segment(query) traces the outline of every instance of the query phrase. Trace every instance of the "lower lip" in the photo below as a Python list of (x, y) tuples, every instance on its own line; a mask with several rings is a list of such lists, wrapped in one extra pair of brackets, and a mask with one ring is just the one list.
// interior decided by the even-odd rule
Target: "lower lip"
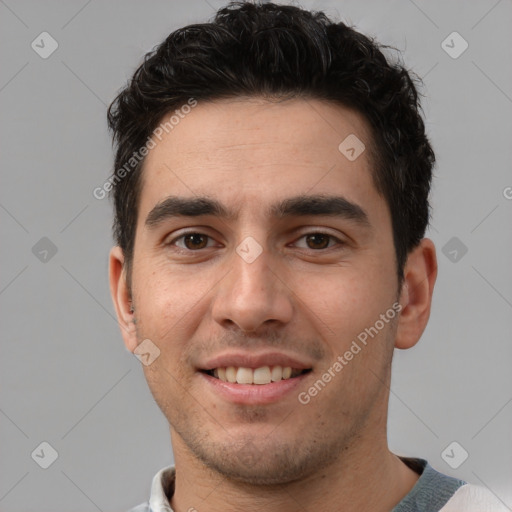
[(253, 384), (239, 384), (226, 382), (199, 371), (200, 376), (204, 379), (207, 385), (211, 386), (214, 392), (227, 400), (237, 404), (254, 405), (268, 404), (276, 402), (282, 399), (287, 395), (292, 393), (304, 380), (311, 372), (305, 373), (296, 377), (261, 385)]

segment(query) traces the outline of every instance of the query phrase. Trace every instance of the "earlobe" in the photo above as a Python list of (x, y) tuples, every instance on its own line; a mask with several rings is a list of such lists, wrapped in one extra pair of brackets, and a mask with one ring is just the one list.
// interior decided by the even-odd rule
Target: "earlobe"
[(111, 248), (109, 259), (109, 272), (110, 290), (117, 316), (119, 324), (126, 348), (132, 353), (137, 346), (137, 342), (134, 313), (131, 295), (127, 285), (123, 250), (118, 246)]
[(395, 348), (406, 349), (412, 347), (417, 343), (425, 329), (430, 315), (432, 296), (437, 274), (437, 261), (435, 247), (430, 239), (425, 238), (409, 253), (404, 271), (404, 279), (401, 292), (400, 303), (402, 307), (398, 325), (395, 343)]

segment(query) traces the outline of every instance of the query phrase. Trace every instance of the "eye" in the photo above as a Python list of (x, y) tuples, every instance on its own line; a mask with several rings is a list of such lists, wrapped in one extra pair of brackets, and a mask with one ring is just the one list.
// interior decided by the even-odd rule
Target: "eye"
[(185, 250), (189, 250), (193, 251), (213, 246), (213, 239), (207, 235), (200, 233), (195, 232), (191, 232), (182, 235), (176, 238), (169, 243), (169, 245), (174, 245), (181, 249)]
[(306, 244), (301, 246), (298, 242), (294, 243), (301, 248), (307, 249), (318, 250), (326, 249), (330, 248), (335, 245), (343, 245), (342, 241), (332, 235), (326, 233), (316, 232), (314, 233), (309, 233), (302, 236), (297, 240), (304, 240)]

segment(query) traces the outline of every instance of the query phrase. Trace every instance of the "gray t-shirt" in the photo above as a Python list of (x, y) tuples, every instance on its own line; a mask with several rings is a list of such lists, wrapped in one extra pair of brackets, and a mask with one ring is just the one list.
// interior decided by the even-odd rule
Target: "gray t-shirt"
[(411, 490), (394, 508), (391, 512), (439, 512), (461, 486), (466, 484), (465, 481), (453, 478), (438, 472), (429, 465), (426, 460), (407, 458), (402, 457), (401, 460), (413, 470), (420, 474), (420, 477), (415, 485)]

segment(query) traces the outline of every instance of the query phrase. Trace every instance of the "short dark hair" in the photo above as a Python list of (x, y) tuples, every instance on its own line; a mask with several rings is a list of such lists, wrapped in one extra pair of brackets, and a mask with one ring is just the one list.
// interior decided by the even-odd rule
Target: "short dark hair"
[[(128, 83), (111, 104), (108, 111), (108, 121), (116, 148), (114, 174), (143, 146), (166, 114), (193, 99), (205, 101), (237, 97), (263, 97), (268, 99), (311, 98), (330, 101), (355, 110), (365, 118), (371, 130), (372, 177), (377, 190), (386, 200), (391, 213), (398, 277), (401, 283), (406, 256), (423, 238), (430, 216), (428, 199), (435, 157), (425, 131), (416, 83), (420, 80), (400, 64), (384, 56), (382, 50), (387, 48), (341, 22), (335, 23), (322, 12), (311, 12), (295, 6), (269, 3), (232, 2), (217, 12), (212, 22), (186, 26), (171, 33), (163, 42), (147, 55)], [(113, 229), (116, 242), (123, 249), (129, 281), (133, 254), (143, 162), (142, 158), (124, 178), (112, 180), (115, 215)]]

